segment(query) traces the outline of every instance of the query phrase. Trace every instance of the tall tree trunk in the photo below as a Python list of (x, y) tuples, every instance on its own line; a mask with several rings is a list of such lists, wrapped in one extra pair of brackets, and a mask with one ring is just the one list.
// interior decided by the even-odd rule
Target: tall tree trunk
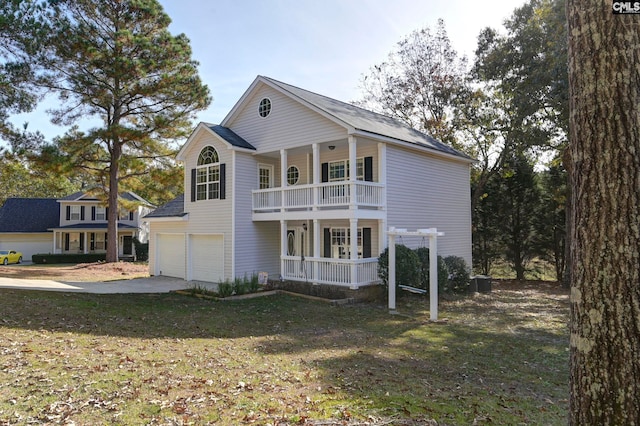
[(118, 198), (119, 184), (119, 162), (121, 155), (121, 147), (117, 142), (112, 143), (111, 158), (111, 162), (109, 172), (108, 207), (109, 205), (107, 231), (107, 243), (106, 262), (118, 262), (118, 238), (117, 225), (119, 214)]
[(571, 310), (570, 339), (571, 354), (570, 397), (570, 423), (576, 425), (640, 425), (640, 114), (640, 16), (613, 15), (611, 2), (591, 0), (568, 0), (567, 5), (569, 44), (570, 109), (570, 146), (572, 195), (571, 262)]

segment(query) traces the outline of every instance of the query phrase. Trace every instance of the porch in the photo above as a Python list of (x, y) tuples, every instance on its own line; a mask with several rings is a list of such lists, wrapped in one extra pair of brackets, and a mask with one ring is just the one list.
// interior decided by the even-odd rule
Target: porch
[(279, 243), (280, 263), (279, 273), (282, 280), (332, 285), (355, 289), (379, 282), (377, 267), (378, 261), (377, 254), (382, 252), (385, 242), (383, 229), (385, 221), (376, 219), (346, 219), (280, 220), (280, 230), (281, 234)]
[(383, 209), (385, 205), (384, 194), (384, 185), (379, 183), (360, 181), (346, 181), (344, 182), (331, 182), (272, 188), (252, 191), (252, 208), (254, 215), (254, 220), (260, 220), (260, 214), (265, 213), (307, 210), (348, 209)]
[(378, 263), (378, 258), (350, 259), (318, 258), (314, 257), (282, 256), (282, 279), (287, 280), (311, 282), (315, 284), (326, 284), (344, 286), (354, 289), (379, 282), (377, 267)]

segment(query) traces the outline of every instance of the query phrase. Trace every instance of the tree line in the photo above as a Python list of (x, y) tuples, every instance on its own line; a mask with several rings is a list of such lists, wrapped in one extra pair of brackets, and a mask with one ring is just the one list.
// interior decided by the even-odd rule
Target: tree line
[(385, 61), (372, 67), (361, 79), (363, 94), (360, 105), (394, 117), (467, 153), (479, 161), (472, 168), (471, 180), (474, 272), (490, 274), (495, 263), (508, 263), (518, 279), (523, 279), (533, 259), (541, 259), (552, 265), (558, 280), (564, 277), (567, 263), (566, 218), (567, 185), (563, 154), (566, 150), (568, 130), (568, 106), (567, 34), (564, 0), (532, 0), (514, 11), (504, 24), (504, 31), (487, 28), (480, 33), (473, 62), (457, 54), (448, 37), (444, 21), (439, 20), (435, 29), (425, 28), (415, 31), (400, 41)]

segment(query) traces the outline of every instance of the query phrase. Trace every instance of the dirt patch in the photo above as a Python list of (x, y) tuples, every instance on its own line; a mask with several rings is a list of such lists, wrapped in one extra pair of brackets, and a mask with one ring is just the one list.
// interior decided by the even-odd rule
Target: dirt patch
[(148, 264), (144, 263), (120, 262), (109, 263), (101, 262), (94, 263), (72, 264), (44, 265), (12, 265), (4, 267), (0, 265), (0, 277), (5, 277), (21, 279), (43, 279), (76, 282), (107, 281), (148, 277), (149, 273)]

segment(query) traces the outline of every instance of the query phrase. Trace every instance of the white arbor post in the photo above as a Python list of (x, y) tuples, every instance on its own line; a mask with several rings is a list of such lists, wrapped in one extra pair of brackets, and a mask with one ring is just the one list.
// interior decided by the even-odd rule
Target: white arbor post
[(429, 277), (430, 321), (438, 321), (438, 282), (437, 259), (437, 236), (444, 236), (444, 232), (438, 232), (436, 228), (422, 229), (415, 231), (408, 231), (405, 229), (398, 229), (391, 227), (387, 233), (389, 237), (389, 246), (388, 283), (389, 287), (388, 291), (389, 307), (389, 311), (395, 311), (396, 307), (396, 272), (395, 263), (396, 259), (395, 240), (395, 236), (417, 236), (429, 238), (429, 250), (430, 272)]

